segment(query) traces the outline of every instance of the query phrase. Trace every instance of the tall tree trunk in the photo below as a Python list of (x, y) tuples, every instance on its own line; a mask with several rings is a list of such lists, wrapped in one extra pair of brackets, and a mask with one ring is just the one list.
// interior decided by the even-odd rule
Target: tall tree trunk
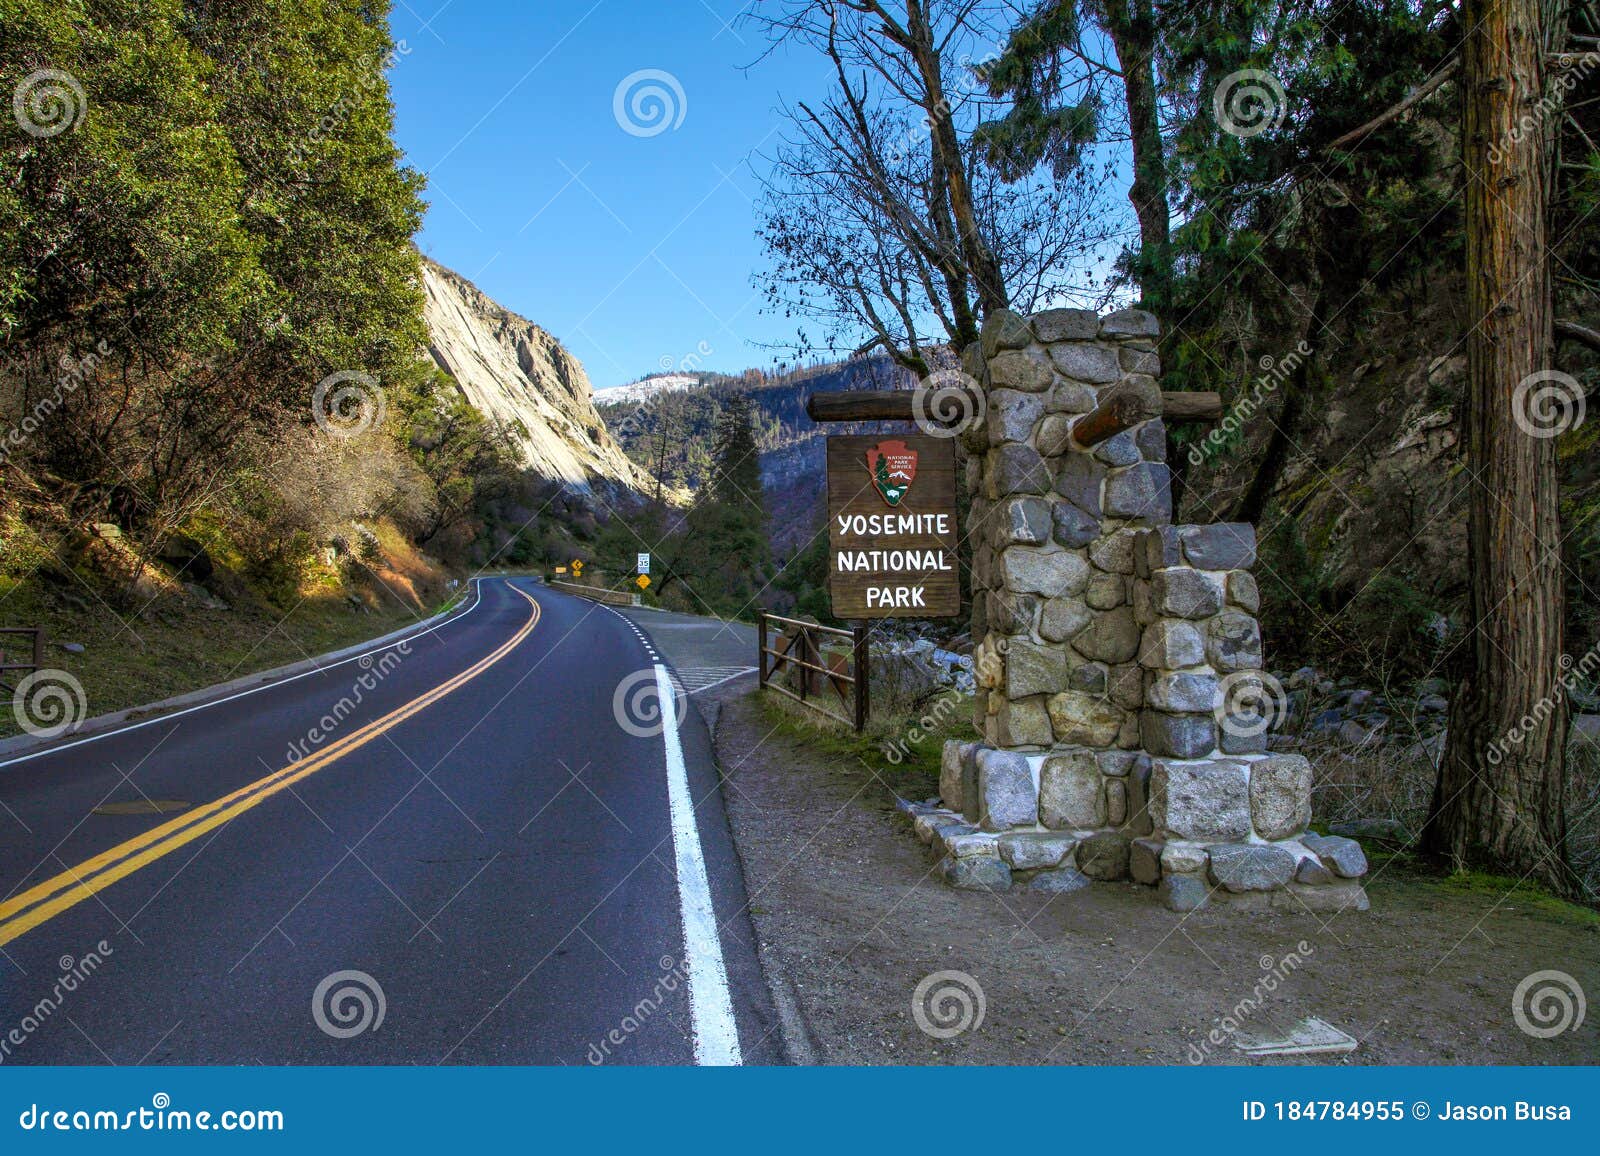
[(1009, 298), (996, 256), (979, 226), (964, 155), (943, 84), (942, 57), (923, 0), (907, 0), (908, 47), (923, 87), (932, 150), (944, 171), (944, 181), (963, 256), (977, 289), (980, 310), (984, 317), (1009, 305)]
[[(1174, 328), (1169, 186), (1159, 119), (1158, 94), (1154, 58), (1156, 31), (1152, 0), (1104, 0), (1106, 23), (1121, 69), (1131, 139), (1133, 178), (1128, 195), (1140, 226), (1140, 251), (1136, 268), (1140, 286), (1142, 306), (1157, 317), (1161, 326), (1160, 352), (1165, 366)], [(1170, 464), (1173, 509), (1176, 513), (1183, 499), (1188, 465), (1187, 455), (1181, 452), (1171, 429), (1167, 430), (1167, 459)]]
[(1164, 335), (1171, 323), (1172, 283), (1169, 215), (1169, 187), (1158, 115), (1158, 97), (1154, 64), (1155, 27), (1152, 0), (1105, 0), (1106, 21), (1122, 73), (1130, 131), (1134, 176), (1128, 195), (1139, 224), (1141, 242), (1138, 273), (1143, 307), (1156, 315), (1162, 323)]
[(979, 322), (969, 295), (969, 273), (960, 255), (961, 251), (948, 195), (949, 185), (940, 149), (934, 147), (931, 154), (929, 216), (942, 253), (939, 263), (943, 276), (954, 329), (953, 340), (955, 348), (962, 349), (978, 339), (980, 333)]
[(1564, 761), (1569, 708), (1561, 681), (1564, 607), (1555, 438), (1531, 436), (1516, 411), (1518, 384), (1551, 365), (1550, 287), (1546, 251), (1545, 127), (1535, 109), (1544, 88), (1539, 0), (1467, 0), (1463, 17), (1463, 146), (1469, 318), (1467, 447), (1469, 607), (1461, 669), (1449, 714), (1448, 737), (1423, 845), (1458, 866), (1475, 863), (1569, 891), (1573, 879), (1565, 860)]

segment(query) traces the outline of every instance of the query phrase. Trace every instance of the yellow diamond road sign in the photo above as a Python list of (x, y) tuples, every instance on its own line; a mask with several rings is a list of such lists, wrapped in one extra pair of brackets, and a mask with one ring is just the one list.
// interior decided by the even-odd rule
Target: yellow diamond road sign
[(647, 575), (641, 575), (636, 579), (638, 586), (642, 589), (647, 588), (650, 584), (651, 578)]

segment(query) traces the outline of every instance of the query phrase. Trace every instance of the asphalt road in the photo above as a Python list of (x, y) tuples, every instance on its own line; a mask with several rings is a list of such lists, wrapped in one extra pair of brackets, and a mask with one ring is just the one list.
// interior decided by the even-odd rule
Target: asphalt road
[[(667, 655), (620, 613), (521, 580), (485, 579), (473, 608), (412, 641), (232, 699), (0, 765), (0, 1064), (782, 1063), (781, 1046), (759, 970), (704, 723), (680, 693), (664, 727), (658, 686), (712, 681), (705, 671), (754, 648), (716, 626), (691, 645), (688, 623), (650, 622)], [(664, 674), (675, 652), (686, 662), (681, 675)]]

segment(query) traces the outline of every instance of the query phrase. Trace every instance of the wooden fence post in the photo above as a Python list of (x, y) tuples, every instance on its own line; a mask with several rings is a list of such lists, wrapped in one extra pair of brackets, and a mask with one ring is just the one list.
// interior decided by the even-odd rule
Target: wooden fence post
[(768, 625), (766, 612), (763, 610), (758, 613), (758, 687), (764, 689), (767, 682)]
[(807, 698), (810, 686), (810, 670), (806, 664), (813, 662), (810, 652), (811, 648), (811, 639), (809, 630), (803, 626), (798, 629), (796, 641), (800, 651), (800, 660), (802, 665), (799, 666), (800, 694), (803, 703)]
[(865, 730), (870, 712), (870, 701), (869, 690), (870, 680), (869, 657), (867, 642), (868, 632), (866, 626), (858, 623), (853, 627), (854, 702), (855, 730), (859, 733)]

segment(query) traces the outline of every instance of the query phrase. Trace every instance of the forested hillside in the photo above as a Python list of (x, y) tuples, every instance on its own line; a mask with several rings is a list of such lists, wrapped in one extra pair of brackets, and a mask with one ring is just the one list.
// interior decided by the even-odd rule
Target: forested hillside
[(380, 619), (410, 620), (440, 604), (470, 567), (564, 559), (596, 524), (586, 493), (588, 471), (628, 487), (629, 469), (593, 414), (582, 369), (550, 339), (520, 367), (513, 339), (503, 390), (521, 389), (515, 414), (451, 378), (428, 352), (494, 344), (493, 324), (467, 317), (432, 335), (424, 311), (422, 262), (412, 242), (424, 214), (423, 182), (395, 147), (387, 72), (405, 67), (410, 47), (392, 40), (383, 3), (121, 1), (55, 5), (0, 0), (0, 86), (17, 97), (0, 139), (0, 584), (7, 625), (44, 625), (50, 638), (94, 653), (83, 673), (95, 707), (107, 708), (376, 632)]
[[(782, 558), (812, 538), (821, 521), (825, 429), (810, 420), (804, 409), (810, 392), (912, 388), (918, 378), (886, 357), (873, 356), (772, 374), (754, 370), (735, 376), (704, 373), (695, 388), (655, 392), (638, 401), (608, 403), (608, 390), (596, 395), (598, 411), (630, 457), (652, 479), (648, 489), (670, 497), (676, 490), (690, 500), (707, 485), (715, 473), (714, 437), (717, 420), (731, 398), (745, 396), (751, 405), (761, 478), (772, 528), (774, 547)], [(852, 428), (833, 427), (835, 432), (857, 432)]]

